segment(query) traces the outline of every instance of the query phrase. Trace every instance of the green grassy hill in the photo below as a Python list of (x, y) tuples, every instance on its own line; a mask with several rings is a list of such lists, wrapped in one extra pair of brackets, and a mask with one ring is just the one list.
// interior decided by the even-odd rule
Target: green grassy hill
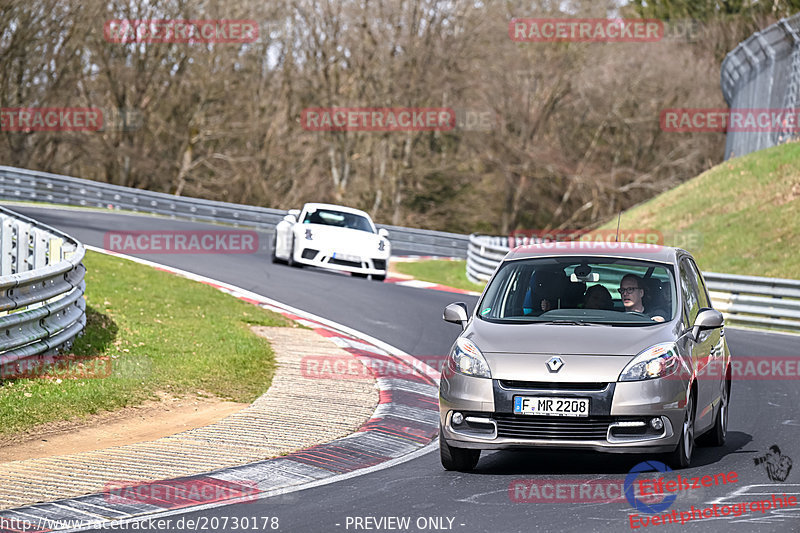
[[(664, 235), (664, 244), (683, 247), (695, 255), (702, 270), (729, 273), (800, 279), (800, 143), (791, 143), (760, 151), (724, 162), (685, 183), (623, 213), (620, 225), (623, 229), (656, 229)], [(605, 229), (616, 229), (616, 219), (601, 227)]]

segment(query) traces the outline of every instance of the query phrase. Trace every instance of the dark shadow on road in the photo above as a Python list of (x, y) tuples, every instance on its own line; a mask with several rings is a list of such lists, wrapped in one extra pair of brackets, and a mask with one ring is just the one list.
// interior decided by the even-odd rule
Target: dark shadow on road
[[(503, 450), (489, 454), (485, 452), (473, 473), (477, 475), (583, 475), (626, 474), (638, 463), (650, 460), (667, 462), (663, 454), (616, 454), (585, 451)], [(718, 463), (725, 457), (742, 449), (752, 441), (752, 436), (742, 432), (729, 432), (726, 445), (722, 447), (710, 447), (698, 446), (695, 450), (690, 470), (697, 468), (704, 468)]]

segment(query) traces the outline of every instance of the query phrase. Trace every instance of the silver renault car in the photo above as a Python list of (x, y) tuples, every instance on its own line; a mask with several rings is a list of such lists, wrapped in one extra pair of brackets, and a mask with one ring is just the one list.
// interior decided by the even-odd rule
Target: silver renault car
[(462, 325), (463, 330), (449, 352), (440, 380), (440, 456), (445, 470), (472, 471), (484, 449), (531, 448), (582, 449), (611, 452), (665, 454), (673, 468), (689, 467), (696, 439), (701, 436), (711, 445), (722, 446), (726, 438), (731, 382), (731, 356), (724, 336), (722, 315), (713, 308), (702, 276), (691, 254), (681, 249), (644, 244), (571, 242), (523, 246), (509, 252), (488, 283), (472, 316), (464, 303), (452, 303), (444, 309), (444, 320)]

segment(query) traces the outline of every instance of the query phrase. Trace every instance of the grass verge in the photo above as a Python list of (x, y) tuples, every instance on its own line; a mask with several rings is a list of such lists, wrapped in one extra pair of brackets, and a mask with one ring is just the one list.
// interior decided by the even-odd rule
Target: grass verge
[(466, 261), (462, 260), (426, 260), (417, 262), (399, 262), (392, 265), (399, 273), (410, 275), (419, 280), (430, 282), (466, 290), (481, 292), (485, 286), (484, 282), (480, 284), (469, 281), (466, 276)]
[[(724, 162), (685, 183), (623, 213), (620, 224), (621, 231), (657, 230), (662, 234), (666, 245), (682, 247), (692, 252), (702, 270), (737, 274), (800, 279), (800, 164), (800, 143), (794, 142), (766, 149)], [(465, 262), (432, 260), (413, 263), (398, 263), (394, 266), (399, 272), (411, 275), (418, 279), (480, 292), (484, 286), (468, 282), (465, 273)], [(615, 230), (618, 224), (615, 217), (600, 228)]]
[[(7, 380), (0, 387), (0, 436), (15, 434), (45, 423), (70, 420), (155, 399), (157, 391), (179, 396), (189, 394), (209, 395), (241, 402), (251, 402), (268, 389), (274, 372), (274, 358), (268, 342), (249, 331), (249, 325), (288, 326), (291, 322), (279, 315), (244, 302), (211, 287), (133, 262), (88, 251), (84, 263), (86, 267), (87, 328), (84, 335), (77, 340), (71, 352), (77, 357), (86, 357), (86, 365), (95, 368), (110, 368), (110, 375), (93, 379), (59, 379), (55, 376), (47, 378)], [(91, 365), (98, 358), (107, 358), (111, 365)]]
[[(680, 246), (692, 252), (702, 270), (737, 274), (800, 279), (800, 184), (800, 143), (795, 142), (766, 149), (724, 162), (681, 185), (623, 213), (620, 226), (627, 229), (653, 228), (662, 232), (666, 245)], [(615, 229), (617, 220), (613, 219), (602, 228)]]

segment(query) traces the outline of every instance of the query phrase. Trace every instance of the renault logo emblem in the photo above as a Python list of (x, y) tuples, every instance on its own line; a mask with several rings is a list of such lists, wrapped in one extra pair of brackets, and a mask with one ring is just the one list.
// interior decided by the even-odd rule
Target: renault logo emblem
[(559, 356), (554, 356), (548, 360), (546, 364), (550, 372), (558, 372), (564, 364), (563, 360)]

